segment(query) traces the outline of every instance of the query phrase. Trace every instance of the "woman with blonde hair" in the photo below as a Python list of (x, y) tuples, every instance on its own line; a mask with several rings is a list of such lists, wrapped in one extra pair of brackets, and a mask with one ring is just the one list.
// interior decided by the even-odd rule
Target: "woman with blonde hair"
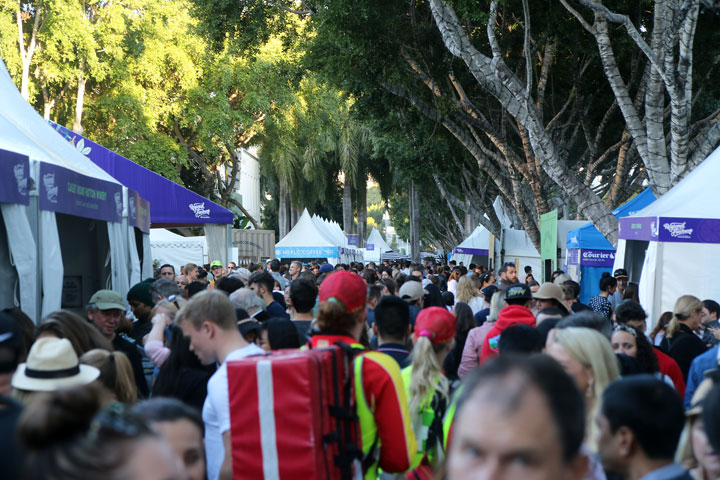
[(472, 310), (473, 315), (485, 308), (485, 303), (479, 289), (482, 284), (479, 278), (475, 277), (463, 276), (458, 280), (457, 293), (455, 297), (455, 303), (461, 302), (467, 304)]
[(169, 299), (159, 301), (152, 310), (151, 315), (152, 328), (145, 338), (144, 343), (145, 352), (154, 364), (159, 368), (163, 364), (170, 354), (170, 350), (165, 344), (169, 344), (171, 340), (170, 327), (175, 316), (179, 310), (186, 302), (183, 298), (172, 296)]
[(98, 382), (103, 387), (102, 404), (106, 405), (114, 402), (118, 402), (132, 404), (137, 401), (137, 389), (131, 364), (126, 355), (121, 352), (110, 352), (106, 350), (98, 349), (94, 349), (84, 353), (80, 359), (81, 364), (93, 366), (100, 371)]
[(549, 343), (546, 353), (557, 361), (574, 380), (585, 400), (586, 412), (586, 435), (585, 444), (592, 452), (597, 453), (596, 425), (594, 419), (600, 406), (600, 402), (603, 392), (608, 385), (619, 377), (619, 368), (617, 359), (607, 338), (597, 331), (588, 328), (576, 327), (555, 329), (553, 336), (549, 337)]
[(450, 382), (443, 372), (443, 362), (452, 349), (457, 327), (456, 317), (445, 309), (440, 307), (429, 307), (421, 311), (418, 315), (413, 336), (414, 347), (411, 355), (412, 364), (401, 371), (407, 395), (412, 427), (417, 441), (417, 450), (412, 462), (413, 474), (418, 478), (425, 478), (425, 474), (431, 474), (443, 459), (443, 433), (442, 425), (446, 410), (450, 402)]
[(703, 312), (704, 304), (697, 298), (691, 295), (685, 295), (678, 298), (673, 309), (673, 317), (667, 325), (665, 337), (661, 343), (660, 348), (677, 362), (683, 374), (683, 378), (687, 382), (688, 373), (693, 359), (707, 350), (706, 345), (694, 332), (698, 330), (703, 318)]

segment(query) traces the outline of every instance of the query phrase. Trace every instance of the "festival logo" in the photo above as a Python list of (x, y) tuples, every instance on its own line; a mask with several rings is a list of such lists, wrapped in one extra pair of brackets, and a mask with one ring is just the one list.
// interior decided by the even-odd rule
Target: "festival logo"
[(659, 234), (659, 230), (656, 221), (652, 221), (654, 222), (651, 222), (651, 234), (652, 238), (657, 238)]
[(122, 216), (123, 207), (122, 196), (122, 192), (116, 192), (114, 195), (114, 199), (115, 203), (117, 216), (120, 217)]
[(670, 234), (674, 238), (680, 238), (689, 239), (692, 237), (693, 229), (689, 228), (686, 228), (686, 222), (673, 222), (669, 223), (665, 223), (663, 226)]
[(25, 173), (24, 164), (16, 164), (13, 169), (15, 178), (17, 182), (18, 189), (18, 193), (23, 196), (27, 195), (28, 185), (28, 179)]
[(48, 201), (51, 203), (57, 203), (58, 188), (55, 184), (55, 173), (46, 173), (43, 177), (43, 184), (45, 188)]
[(210, 209), (205, 209), (205, 202), (196, 202), (198, 203), (189, 204), (188, 206), (194, 213), (196, 218), (201, 218), (203, 219), (210, 218)]

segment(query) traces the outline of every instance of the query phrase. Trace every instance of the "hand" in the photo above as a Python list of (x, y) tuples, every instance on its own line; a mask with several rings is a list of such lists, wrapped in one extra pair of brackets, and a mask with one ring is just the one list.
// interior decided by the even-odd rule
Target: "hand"
[(708, 329), (717, 340), (720, 340), (720, 328), (718, 328), (708, 327)]
[(159, 323), (163, 325), (163, 326), (167, 325), (171, 323), (171, 319), (164, 313), (159, 313), (152, 317), (151, 321), (153, 325), (155, 325)]

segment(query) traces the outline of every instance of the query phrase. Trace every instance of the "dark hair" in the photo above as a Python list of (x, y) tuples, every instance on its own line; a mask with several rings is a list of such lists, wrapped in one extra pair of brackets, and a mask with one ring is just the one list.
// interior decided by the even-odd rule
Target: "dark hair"
[(268, 292), (272, 292), (275, 282), (275, 280), (271, 274), (265, 271), (258, 271), (260, 272), (255, 272), (249, 277), (248, 282), (248, 286), (253, 284), (257, 284), (265, 287)]
[(2, 312), (11, 317), (15, 322), (23, 338), (23, 351), (17, 360), (21, 363), (24, 362), (31, 347), (35, 340), (35, 325), (28, 315), (23, 312), (20, 308), (14, 307), (2, 310)]
[(669, 311), (665, 311), (667, 312), (662, 313), (653, 329), (650, 333), (650, 338), (654, 340), (656, 335), (661, 331), (665, 330), (667, 326), (673, 318), (673, 313)]
[(261, 329), (268, 332), (268, 340), (271, 350), (284, 349), (293, 349), (300, 348), (301, 344), (299, 335), (296, 327), (292, 320), (280, 318), (272, 318), (262, 324)]
[(524, 268), (524, 272), (527, 274), (532, 271), (532, 267), (528, 265), (527, 264)]
[(369, 287), (368, 292), (368, 296), (367, 301), (374, 300), (379, 300), (382, 296), (384, 286), (379, 286), (374, 284)]
[(106, 338), (102, 334), (94, 325), (73, 312), (66, 310), (58, 310), (51, 313), (43, 319), (37, 328), (37, 335), (46, 332), (50, 332), (59, 338), (65, 338), (69, 340), (78, 357), (91, 350), (97, 348), (112, 351), (113, 349), (111, 342)]
[(204, 282), (194, 281), (188, 284), (186, 288), (187, 292), (188, 299), (193, 297), (196, 294), (206, 290), (208, 286)]
[(571, 280), (567, 280), (563, 282), (563, 286), (571, 287), (572, 291), (572, 298), (574, 299), (578, 298), (579, 295), (581, 290), (580, 284), (578, 282)]
[(507, 262), (503, 264), (499, 271), (500, 274), (504, 273), (508, 273), (507, 272), (509, 266), (513, 266), (515, 269), (515, 264), (511, 262)]
[(446, 306), (452, 307), (454, 304), (455, 298), (454, 300), (454, 295), (451, 291), (446, 291), (442, 293), (442, 298), (445, 305)]
[(173, 422), (184, 419), (189, 421), (199, 428), (200, 432), (204, 432), (204, 423), (200, 413), (197, 409), (193, 408), (177, 399), (168, 397), (156, 397), (141, 402), (132, 407), (132, 413), (136, 415), (141, 419), (148, 423), (161, 422)]
[(522, 324), (518, 324), (507, 328), (503, 331), (498, 344), (498, 352), (501, 354), (525, 354), (540, 353), (544, 345), (541, 343), (542, 339), (542, 334), (535, 328), (531, 326)]
[(461, 302), (457, 302), (454, 306), (454, 311), (457, 321), (457, 334), (466, 334), (471, 329), (475, 327), (475, 322), (474, 315), (471, 308), (467, 303)]
[[(476, 369), (465, 379), (463, 391), (457, 403), (456, 420), (476, 391), (486, 386), (495, 390), (493, 401), (502, 402), (502, 406), (512, 409), (520, 403), (522, 396), (527, 395), (528, 387), (537, 389), (546, 401), (560, 438), (563, 452), (563, 459), (568, 463), (579, 454), (585, 432), (585, 411), (584, 400), (573, 380), (556, 361), (544, 355), (523, 356), (501, 355)], [(502, 381), (511, 376), (520, 376), (527, 385), (523, 388), (503, 388)]]
[(599, 289), (604, 292), (617, 285), (617, 279), (611, 276), (609, 272), (603, 272), (601, 278), (599, 282)]
[(374, 284), (377, 280), (378, 279), (377, 274), (375, 271), (376, 270), (368, 269), (367, 268), (363, 271), (362, 276), (364, 280), (365, 280), (368, 285)]
[(611, 324), (607, 318), (594, 312), (588, 311), (581, 311), (583, 312), (578, 312), (564, 318), (557, 323), (556, 328), (560, 329), (572, 327), (580, 327), (589, 328), (597, 331), (604, 335), (609, 340), (611, 336), (612, 332)]
[(623, 293), (623, 300), (630, 300), (639, 303), (639, 298), (638, 294), (639, 287), (636, 282), (629, 282), (626, 287)]
[(714, 300), (708, 299), (707, 300), (703, 300), (703, 303), (706, 309), (711, 313), (715, 313), (720, 320), (720, 304)]
[(639, 321), (645, 321), (647, 315), (641, 305), (631, 300), (627, 300), (618, 305), (615, 311), (616, 322), (619, 324), (626, 324), (630, 321), (636, 320)]
[(390, 295), (395, 295), (397, 288), (395, 281), (391, 278), (386, 278), (388, 279), (380, 279), (380, 283), (381, 281), (386, 288), (387, 288)]
[(272, 272), (278, 272), (280, 268), (280, 261), (277, 259), (272, 259), (269, 263), (269, 267)]
[(409, 307), (405, 301), (397, 297), (389, 296), (391, 297), (383, 297), (374, 310), (375, 318), (375, 322), (377, 326), (379, 335), (385, 339), (404, 340), (410, 323), (409, 312)]
[(641, 330), (619, 322), (621, 326), (617, 327), (612, 333), (621, 330), (631, 334), (634, 332), (634, 336), (636, 341), (637, 352), (636, 357), (639, 367), (641, 373), (653, 374), (659, 372), (660, 370), (659, 364), (653, 346)]
[(636, 375), (645, 373), (637, 359), (626, 354), (620, 353), (616, 353), (615, 356), (616, 356), (619, 367), (620, 376), (623, 377), (631, 375)]
[[(435, 285), (429, 282), (424, 288), (428, 293), (424, 295), (423, 300), (423, 308), (426, 308), (434, 306), (441, 307), (445, 308), (445, 304), (442, 298), (442, 295), (439, 288)], [(416, 304), (416, 302), (411, 302), (412, 304)]]
[(541, 347), (545, 347), (550, 330), (554, 329), (556, 326), (562, 319), (557, 317), (552, 317), (545, 319), (539, 324), (535, 328), (541, 336)]
[(290, 283), (290, 299), (296, 312), (301, 313), (306, 313), (311, 311), (315, 306), (318, 293), (318, 287), (316, 282), (303, 277), (300, 277)]
[(89, 385), (63, 389), (39, 396), (26, 407), (18, 423), (19, 438), (26, 451), (26, 470), (23, 478), (30, 480), (58, 480), (72, 478), (80, 478), (92, 480), (125, 478), (127, 462), (134, 453), (134, 447), (145, 438), (158, 438), (143, 421), (131, 414), (125, 406), (118, 404), (100, 412), (100, 395), (96, 386)]
[(160, 266), (159, 270), (160, 272), (163, 268), (170, 267), (172, 270), (174, 275), (175, 273), (175, 269), (173, 265), (167, 263)]
[(706, 433), (713, 450), (716, 452), (720, 451), (720, 385), (715, 385), (710, 391), (705, 398), (702, 405), (702, 417)]
[(238, 277), (234, 275), (228, 275), (220, 278), (216, 281), (215, 285), (215, 289), (226, 292), (228, 295), (241, 288), (244, 288), (245, 286), (244, 282)]
[(551, 317), (557, 317), (561, 318), (567, 316), (567, 311), (559, 307), (554, 306), (544, 308), (539, 311), (537, 316), (541, 315), (547, 315)]
[(602, 396), (601, 412), (607, 419), (613, 434), (621, 427), (626, 427), (631, 430), (648, 459), (659, 460), (672, 459), (685, 422), (685, 418), (682, 401), (673, 388), (664, 382), (649, 375), (635, 375), (620, 379), (610, 384), (605, 390)]

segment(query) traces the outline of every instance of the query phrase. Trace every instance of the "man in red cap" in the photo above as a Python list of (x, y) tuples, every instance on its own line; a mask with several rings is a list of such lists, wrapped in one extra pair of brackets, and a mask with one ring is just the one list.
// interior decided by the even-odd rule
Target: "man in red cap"
[[(411, 428), (401, 373), (397, 363), (391, 356), (375, 351), (367, 351), (355, 357), (355, 372), (361, 375), (362, 389), (356, 389), (356, 402), (362, 438), (363, 457), (377, 459), (364, 471), (365, 479), (377, 479), (378, 468), (389, 473), (401, 473), (409, 469), (416, 449), (415, 437)], [(310, 348), (323, 348), (340, 341), (360, 350), (364, 347), (358, 343), (366, 324), (367, 302), (367, 286), (359, 275), (345, 271), (331, 273), (322, 283), (319, 290), (319, 302), (316, 323), (319, 332), (310, 338)]]

